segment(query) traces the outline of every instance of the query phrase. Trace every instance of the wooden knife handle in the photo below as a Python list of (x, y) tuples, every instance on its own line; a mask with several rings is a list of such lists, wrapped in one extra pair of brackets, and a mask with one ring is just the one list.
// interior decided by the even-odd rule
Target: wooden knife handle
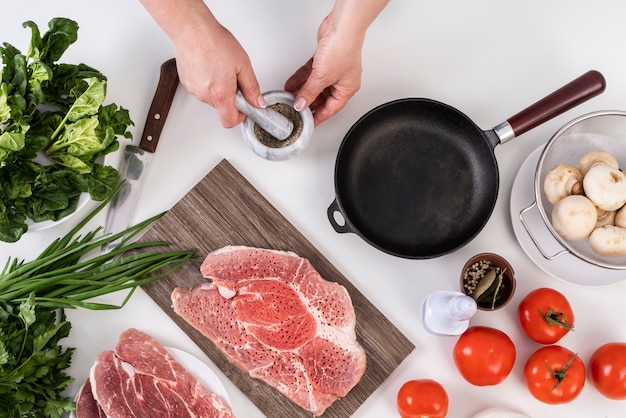
[(175, 57), (165, 62), (161, 65), (159, 81), (149, 110), (139, 146), (142, 149), (148, 152), (155, 153), (161, 133), (166, 121), (171, 105), (179, 83)]

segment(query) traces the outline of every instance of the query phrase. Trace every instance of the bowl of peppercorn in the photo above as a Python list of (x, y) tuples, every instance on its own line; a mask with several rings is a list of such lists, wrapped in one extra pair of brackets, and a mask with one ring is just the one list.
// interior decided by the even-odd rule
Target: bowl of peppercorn
[(498, 254), (490, 253), (480, 253), (470, 258), (463, 267), (460, 280), (460, 286), (463, 293), (471, 297), (475, 300), (479, 310), (490, 311), (499, 309), (505, 306), (510, 300), (514, 293), (516, 285), (516, 281), (513, 269), (509, 262)]

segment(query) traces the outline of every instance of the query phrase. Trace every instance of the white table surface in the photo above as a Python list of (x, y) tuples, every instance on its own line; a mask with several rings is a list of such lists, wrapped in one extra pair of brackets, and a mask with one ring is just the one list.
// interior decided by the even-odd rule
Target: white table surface
[[(535, 264), (516, 240), (509, 209), (513, 180), (525, 158), (569, 120), (594, 110), (626, 109), (626, 3), (620, 1), (532, 0), (523, 2), (442, 0), (436, 1), (394, 0), (369, 30), (364, 51), (362, 89), (344, 110), (315, 130), (312, 143), (300, 156), (285, 162), (268, 162), (256, 156), (244, 145), (239, 129), (222, 129), (215, 111), (179, 88), (135, 216), (136, 221), (170, 208), (225, 157), (332, 262), (416, 345), (416, 349), (353, 416), (358, 417), (394, 417), (396, 392), (407, 379), (431, 378), (443, 383), (450, 397), (449, 417), (467, 417), (489, 406), (511, 406), (533, 417), (626, 417), (626, 403), (604, 399), (589, 382), (578, 399), (567, 405), (547, 406), (534, 399), (524, 387), (522, 371), (526, 358), (540, 346), (525, 338), (516, 321), (516, 306), (527, 292), (546, 285), (566, 294), (576, 313), (576, 330), (560, 342), (587, 361), (595, 348), (608, 341), (626, 341), (626, 281), (604, 287), (585, 287), (557, 279)], [(333, 171), (337, 150), (346, 131), (361, 115), (379, 104), (402, 97), (428, 97), (448, 103), (468, 115), (486, 130), (591, 68), (603, 72), (608, 86), (604, 94), (495, 149), (500, 171), (500, 191), (496, 207), (484, 230), (472, 242), (454, 253), (432, 260), (403, 260), (375, 250), (354, 234), (339, 235), (330, 227), (325, 211), (334, 198)], [(0, 38), (25, 51), (31, 32), (21, 26), (25, 20), (34, 20), (44, 32), (51, 17), (70, 17), (80, 24), (79, 39), (62, 58), (64, 62), (84, 62), (101, 70), (109, 79), (107, 103), (115, 102), (131, 110), (135, 138), (139, 138), (156, 84), (160, 64), (174, 54), (170, 42), (137, 1), (24, 0), (5, 3), (0, 16)], [(517, 274), (518, 286), (513, 302), (500, 312), (478, 312), (470, 323), (493, 326), (507, 332), (517, 346), (517, 361), (507, 381), (495, 387), (474, 387), (462, 379), (453, 365), (451, 350), (457, 338), (429, 335), (421, 325), (420, 306), (425, 297), (434, 290), (456, 290), (461, 267), (469, 257), (483, 251), (498, 252), (511, 262)], [(218, 18), (235, 34), (249, 53), (263, 91), (281, 89), (286, 78), (313, 53), (319, 21), (329, 12), (333, 1), (230, 0), (209, 2)], [(139, 290), (123, 310), (98, 312), (78, 310), (67, 313), (74, 328), (64, 343), (77, 348), (70, 371), (77, 380), (70, 390), (74, 394), (98, 352), (113, 347), (120, 332), (129, 327), (141, 328), (168, 346), (183, 349), (206, 361), (222, 377), (237, 416), (251, 418), (263, 416), (146, 294)], [(34, 258), (52, 239), (65, 233), (78, 219), (72, 219), (59, 226), (24, 236), (17, 244), (0, 244), (0, 257)], [(92, 222), (94, 227), (104, 222), (104, 212)], [(115, 294), (104, 299), (119, 302), (124, 295)], [(118, 153), (107, 160), (118, 165)]]

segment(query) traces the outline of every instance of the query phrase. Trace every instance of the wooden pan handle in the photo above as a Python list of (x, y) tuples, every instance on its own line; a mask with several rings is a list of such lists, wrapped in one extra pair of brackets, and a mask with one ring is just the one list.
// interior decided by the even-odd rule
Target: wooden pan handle
[(549, 95), (511, 117), (507, 121), (513, 130), (516, 137), (564, 112), (598, 95), (604, 91), (606, 87), (606, 83), (602, 73), (592, 69)]

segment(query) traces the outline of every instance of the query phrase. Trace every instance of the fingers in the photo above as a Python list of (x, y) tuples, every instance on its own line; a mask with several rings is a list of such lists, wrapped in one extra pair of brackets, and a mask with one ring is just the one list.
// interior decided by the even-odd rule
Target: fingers
[(329, 118), (341, 110), (360, 88), (360, 81), (361, 69), (358, 58), (351, 60), (328, 59), (326, 55), (318, 52), (315, 57), (310, 59), (293, 74), (285, 83), (285, 90), (295, 93), (294, 108), (299, 112), (309, 107), (314, 117), (314, 122), (316, 126)]
[(295, 94), (302, 86), (306, 81), (311, 73), (312, 70), (313, 58), (311, 58), (302, 66), (285, 82), (284, 89)]
[(266, 104), (260, 91), (260, 86), (250, 66), (235, 79), (226, 80), (219, 84), (212, 84), (208, 89), (206, 102), (215, 108), (217, 111), (220, 122), (224, 128), (232, 128), (242, 123), (246, 116), (239, 111), (235, 104), (236, 91), (239, 89), (246, 100), (252, 105), (256, 107), (265, 107)]
[(192, 34), (187, 34), (182, 38), (177, 38), (175, 49), (181, 83), (189, 93), (216, 109), (221, 124), (226, 128), (231, 128), (241, 123), (246, 117), (237, 110), (235, 104), (236, 91), (239, 88), (244, 96), (253, 106), (262, 107), (260, 88), (249, 58), (239, 43), (230, 32), (220, 25), (207, 25), (198, 27)]
[[(238, 125), (244, 121), (245, 115), (239, 112), (234, 105), (222, 106), (216, 106), (216, 108), (221, 125), (225, 128), (232, 128)], [(234, 102), (234, 94), (233, 96), (233, 104)]]
[(316, 77), (314, 72), (310, 70), (310, 75), (298, 90), (294, 103), (294, 108), (298, 111), (302, 111), (308, 107), (323, 93), (326, 88), (330, 86), (330, 83), (325, 82), (322, 78)]
[(239, 74), (237, 80), (238, 87), (247, 101), (251, 104), (256, 107), (262, 108), (266, 106), (266, 104), (261, 92), (259, 84), (253, 71), (251, 65)]

